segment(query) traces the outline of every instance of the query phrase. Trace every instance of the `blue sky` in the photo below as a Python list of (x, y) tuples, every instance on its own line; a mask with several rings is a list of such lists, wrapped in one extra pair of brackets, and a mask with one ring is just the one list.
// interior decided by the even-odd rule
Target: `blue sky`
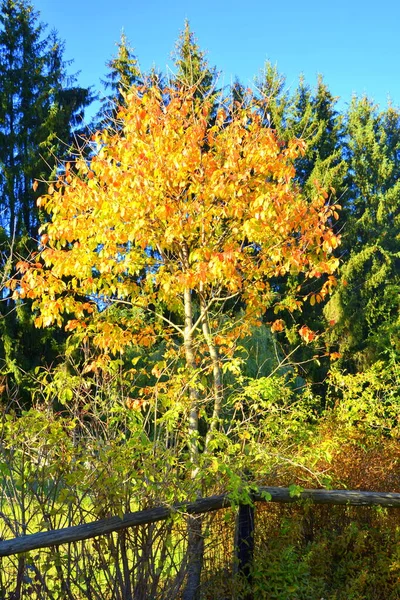
[(400, 106), (400, 45), (399, 41), (400, 3), (396, 0), (368, 4), (365, 0), (338, 0), (334, 2), (310, 0), (277, 2), (232, 0), (174, 0), (77, 0), (73, 3), (62, 0), (32, 0), (35, 7), (41, 14), (41, 20), (57, 31), (66, 44), (65, 58), (75, 60), (69, 71), (80, 71), (79, 83), (84, 86), (93, 85), (97, 91), (106, 72), (105, 64), (115, 53), (121, 30), (125, 31), (143, 70), (148, 70), (153, 64), (164, 71), (172, 67), (171, 52), (187, 17), (202, 49), (206, 50), (209, 63), (222, 71), (221, 81), (228, 85), (237, 75), (244, 85), (250, 85), (267, 59), (271, 60), (286, 77), (287, 87), (295, 88), (301, 72), (309, 84), (315, 85), (318, 72), (322, 74), (332, 93), (340, 98), (340, 105), (343, 109), (354, 93), (361, 95), (365, 93), (384, 108), (389, 97), (393, 105)]

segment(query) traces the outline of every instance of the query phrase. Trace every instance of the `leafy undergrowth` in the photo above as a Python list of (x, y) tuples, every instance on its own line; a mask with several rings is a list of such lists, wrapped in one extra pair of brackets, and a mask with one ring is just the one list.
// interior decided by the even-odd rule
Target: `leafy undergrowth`
[[(193, 497), (193, 483), (188, 476), (188, 461), (184, 441), (174, 444), (170, 428), (154, 442), (154, 430), (148, 426), (149, 418), (145, 411), (127, 411), (124, 405), (113, 404), (106, 410), (94, 405), (58, 412), (43, 405), (22, 413), (4, 413), (1, 428), (0, 461), (1, 480), (0, 511), (0, 534), (3, 539), (82, 523), (164, 503), (171, 504)], [(233, 503), (247, 499), (254, 479), (261, 485), (296, 485), (306, 488), (325, 487), (400, 492), (399, 466), (400, 460), (399, 403), (392, 384), (382, 391), (374, 373), (370, 378), (348, 377), (335, 382), (337, 399), (319, 415), (315, 410), (316, 401), (306, 395), (301, 398), (270, 380), (253, 385), (235, 398), (236, 413), (253, 411), (254, 417), (235, 426), (233, 414), (229, 439), (219, 436), (212, 457), (204, 460), (202, 478), (205, 495), (230, 490)], [(302, 600), (394, 600), (400, 598), (400, 540), (399, 509), (315, 506), (305, 502), (289, 506), (270, 503), (257, 503), (252, 591), (257, 599)], [(184, 514), (171, 520), (89, 540), (1, 559), (0, 590), (1, 598), (28, 597), (39, 600), (84, 599), (120, 600), (131, 597), (139, 600), (180, 598), (186, 575), (186, 527)], [(246, 586), (233, 573), (235, 514), (234, 508), (203, 517), (205, 549), (202, 577), (202, 599), (243, 598)]]

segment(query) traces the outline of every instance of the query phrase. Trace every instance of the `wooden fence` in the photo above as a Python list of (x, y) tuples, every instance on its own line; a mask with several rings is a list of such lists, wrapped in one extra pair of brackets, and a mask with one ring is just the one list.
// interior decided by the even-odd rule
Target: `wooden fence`
[[(46, 547), (54, 546), (88, 539), (140, 525), (153, 523), (167, 519), (175, 513), (193, 515), (215, 511), (232, 505), (228, 493), (200, 499), (189, 503), (182, 503), (171, 506), (162, 506), (126, 514), (122, 517), (116, 516), (62, 529), (46, 531), (19, 537), (13, 539), (0, 541), (0, 557), (8, 556)], [(287, 503), (307, 501), (317, 504), (394, 507), (400, 508), (400, 493), (338, 490), (308, 489), (302, 491), (296, 496), (291, 495), (289, 488), (277, 487), (261, 487), (252, 497), (254, 502), (265, 502), (265, 495), (269, 494), (270, 502)], [(252, 507), (243, 504), (239, 509), (239, 528), (237, 544), (239, 559), (243, 569), (248, 561), (243, 556), (251, 556), (252, 520)]]

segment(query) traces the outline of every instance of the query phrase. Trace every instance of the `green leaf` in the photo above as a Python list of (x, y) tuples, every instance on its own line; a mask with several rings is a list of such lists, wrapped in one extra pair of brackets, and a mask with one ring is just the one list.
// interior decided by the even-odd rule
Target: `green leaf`
[(263, 491), (260, 495), (262, 499), (268, 502), (272, 500), (272, 496), (269, 492)]
[(305, 490), (302, 487), (296, 484), (291, 484), (289, 487), (289, 494), (291, 498), (301, 497), (301, 493)]

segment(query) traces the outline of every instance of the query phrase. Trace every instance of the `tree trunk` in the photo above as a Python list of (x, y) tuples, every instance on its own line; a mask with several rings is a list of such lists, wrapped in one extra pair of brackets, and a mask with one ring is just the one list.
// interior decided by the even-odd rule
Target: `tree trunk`
[(219, 424), (221, 413), (223, 398), (223, 389), (222, 372), (217, 348), (214, 342), (209, 328), (207, 310), (205, 299), (201, 296), (200, 305), (201, 305), (202, 317), (201, 321), (203, 334), (208, 347), (213, 369), (213, 400), (214, 398), (213, 411), (209, 429), (207, 433), (205, 445), (205, 451), (207, 452), (214, 433), (217, 429)]
[[(196, 384), (195, 372), (196, 366), (194, 349), (193, 344), (193, 316), (192, 297), (190, 289), (186, 289), (184, 293), (185, 322), (184, 339), (186, 362), (191, 378), (189, 389), (190, 404), (189, 411), (189, 450), (192, 467), (191, 478), (195, 479), (198, 473), (199, 463), (199, 454), (198, 439), (199, 435), (198, 426), (199, 394)], [(183, 600), (198, 600), (200, 596), (200, 586), (204, 549), (204, 542), (202, 534), (202, 517), (197, 517), (189, 516), (187, 523), (188, 538), (187, 553), (188, 561), (186, 582), (183, 593)], [(185, 263), (188, 257), (187, 247), (184, 251)], [(201, 490), (198, 490), (198, 497), (201, 497)]]

